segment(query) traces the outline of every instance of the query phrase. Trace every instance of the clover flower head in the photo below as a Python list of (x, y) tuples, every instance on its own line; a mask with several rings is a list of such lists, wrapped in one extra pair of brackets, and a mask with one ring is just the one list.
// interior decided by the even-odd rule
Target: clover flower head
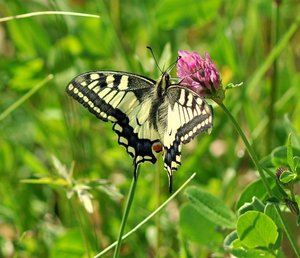
[[(180, 58), (179, 57), (177, 64), (177, 75), (181, 81), (180, 84), (189, 88), (195, 92), (202, 97), (210, 97), (212, 98), (219, 92), (220, 88), (224, 96), (224, 93), (221, 84), (220, 76), (218, 72), (209, 55), (206, 53), (204, 59), (196, 52), (190, 52), (181, 50), (177, 52)], [(223, 95), (222, 101), (224, 97)]]

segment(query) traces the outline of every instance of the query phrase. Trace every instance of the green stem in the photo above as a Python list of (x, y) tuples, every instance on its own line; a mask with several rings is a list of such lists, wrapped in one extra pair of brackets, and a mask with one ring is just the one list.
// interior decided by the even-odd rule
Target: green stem
[[(158, 164), (161, 162), (158, 162), (156, 166), (155, 180), (156, 184), (156, 203), (158, 207), (160, 203), (161, 192), (160, 194), (160, 166), (158, 166), (162, 164)], [(159, 252), (160, 238), (160, 216), (157, 216), (155, 219), (156, 233), (156, 237), (155, 250), (156, 256), (154, 257), (158, 257)]]
[(134, 175), (136, 175), (136, 177), (133, 177), (126, 205), (124, 213), (122, 219), (119, 233), (115, 250), (113, 258), (115, 258), (119, 257), (119, 255), (122, 239), (125, 227), (130, 210), (134, 197), (136, 187), (139, 174), (139, 167), (138, 165), (134, 165)]
[(86, 251), (86, 254), (88, 258), (92, 257), (91, 254), (91, 252), (88, 237), (85, 230), (84, 229), (83, 221), (80, 214), (81, 208), (79, 207), (78, 206), (74, 200), (74, 197), (72, 202), (71, 200), (72, 213), (76, 215), (75, 216), (77, 219), (82, 238), (83, 238), (83, 243), (85, 247)]
[(250, 156), (258, 170), (259, 173), (262, 179), (264, 185), (267, 191), (270, 196), (272, 195), (272, 191), (269, 185), (268, 184), (266, 177), (260, 165), (259, 166), (259, 161), (253, 149), (247, 139), (245, 135), (239, 125), (235, 119), (223, 103), (220, 103), (219, 105), (230, 119), (243, 141)]
[[(166, 207), (168, 203), (176, 197), (184, 188), (196, 175), (196, 173), (193, 173), (188, 180), (186, 180), (184, 184), (182, 184), (180, 188), (173, 194), (163, 203), (153, 212), (141, 222), (137, 225), (130, 231), (123, 236), (122, 239), (123, 240), (127, 239), (127, 238), (135, 232), (141, 227), (145, 224), (159, 212), (164, 208)], [(99, 253), (92, 258), (98, 258), (110, 251), (111, 249), (117, 245), (117, 242), (115, 242), (109, 246)]]
[[(273, 194), (272, 190), (268, 184), (263, 170), (259, 163), (259, 161), (253, 149), (239, 125), (235, 119), (223, 103), (218, 103), (219, 105), (226, 114), (230, 119), (243, 141), (250, 156), (259, 173), (265, 187), (269, 195), (269, 196), (273, 196)], [(275, 208), (281, 224), (293, 249), (298, 258), (299, 256), (300, 258), (300, 251), (296, 242), (293, 237), (291, 232), (284, 220), (283, 216), (279, 207), (276, 203)]]

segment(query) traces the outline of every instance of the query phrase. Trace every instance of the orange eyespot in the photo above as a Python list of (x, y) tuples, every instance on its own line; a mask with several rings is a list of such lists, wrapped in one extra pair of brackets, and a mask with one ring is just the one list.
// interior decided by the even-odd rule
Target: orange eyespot
[(153, 143), (152, 148), (156, 153), (158, 153), (162, 151), (163, 151), (163, 147), (161, 143), (159, 142), (155, 142), (157, 143)]

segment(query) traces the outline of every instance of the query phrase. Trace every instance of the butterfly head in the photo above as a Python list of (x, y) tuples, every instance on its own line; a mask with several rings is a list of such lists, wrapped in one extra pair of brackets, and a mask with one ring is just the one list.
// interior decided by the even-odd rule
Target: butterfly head
[[(168, 72), (163, 72), (159, 79), (158, 79), (157, 84), (158, 90), (158, 94), (159, 92), (163, 93), (171, 84), (170, 80), (170, 76)], [(159, 93), (158, 95), (160, 95)]]

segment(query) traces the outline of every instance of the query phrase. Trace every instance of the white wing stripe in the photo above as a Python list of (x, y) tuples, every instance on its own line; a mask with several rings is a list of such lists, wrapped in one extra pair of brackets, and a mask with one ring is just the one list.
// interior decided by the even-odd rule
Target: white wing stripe
[[(95, 81), (91, 82), (89, 85), (88, 83), (88, 88), (91, 89), (93, 89), (98, 83), (98, 81)], [(82, 86), (84, 86), (83, 84)]]
[(119, 93), (115, 90), (111, 90), (111, 92), (102, 98), (106, 103), (108, 103)]
[(125, 93), (126, 92), (120, 92), (108, 103), (114, 108), (118, 107), (118, 106), (123, 98)]
[(188, 112), (189, 116), (189, 118), (191, 121), (193, 117), (193, 113), (191, 108), (186, 108)]
[(118, 89), (121, 90), (127, 90), (128, 88), (128, 78), (130, 78), (126, 75), (123, 75), (121, 78), (120, 85), (119, 83)]
[(187, 107), (192, 107), (193, 97), (193, 95), (189, 94), (188, 96), (188, 100), (186, 104)]
[(90, 74), (90, 79), (92, 80), (96, 80), (100, 78), (100, 75), (97, 73), (94, 73)]
[(97, 93), (101, 90), (100, 86), (97, 86), (93, 88), (93, 92), (97, 94), (99, 94)]
[(111, 90), (110, 88), (104, 88), (103, 90), (98, 93), (99, 98), (103, 98), (112, 91)]
[(118, 108), (124, 113), (129, 115), (129, 114), (139, 103), (136, 99), (134, 95), (135, 94), (131, 92), (127, 92), (123, 99)]
[(184, 90), (181, 90), (180, 92), (180, 96), (179, 100), (178, 100), (181, 105), (184, 105), (185, 103), (185, 94)]
[(113, 87), (113, 83), (115, 79), (113, 75), (107, 75), (106, 79), (107, 87), (112, 88)]

